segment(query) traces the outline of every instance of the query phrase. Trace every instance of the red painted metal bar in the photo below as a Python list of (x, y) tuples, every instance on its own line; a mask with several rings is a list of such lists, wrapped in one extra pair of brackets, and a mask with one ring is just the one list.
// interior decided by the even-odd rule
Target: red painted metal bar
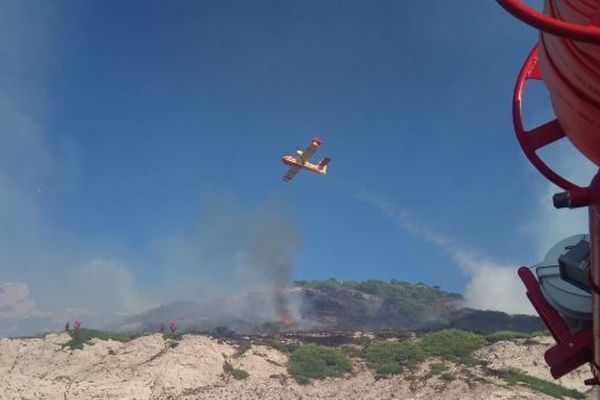
[[(594, 178), (590, 186), (591, 190), (591, 199), (592, 203), (589, 207), (590, 250), (590, 275), (592, 287), (597, 287), (600, 282), (600, 171)], [(592, 369), (597, 382), (600, 375), (598, 368), (600, 364), (600, 293), (594, 290), (592, 292), (592, 306), (593, 318), (592, 323), (594, 344)]]
[(516, 134), (524, 153), (529, 160), (542, 175), (555, 184), (565, 190), (581, 189), (579, 186), (565, 179), (552, 170), (536, 153), (540, 148), (563, 138), (565, 134), (557, 120), (552, 121), (531, 130), (526, 130), (523, 123), (522, 100), (526, 85), (531, 80), (541, 80), (541, 75), (538, 64), (538, 46), (536, 45), (532, 50), (526, 60), (519, 74), (515, 87), (513, 95), (513, 105), (512, 109), (513, 119)]
[(545, 299), (538, 284), (537, 280), (531, 271), (526, 267), (522, 267), (518, 270), (518, 274), (527, 289), (527, 296), (539, 315), (542, 319), (557, 342), (568, 341), (571, 335), (570, 330), (557, 311), (552, 307), (548, 303)]
[(497, 0), (498, 4), (515, 17), (531, 26), (548, 33), (578, 41), (592, 43), (600, 43), (600, 28), (595, 25), (579, 25), (559, 20), (538, 11), (524, 3), (522, 0)]
[(557, 344), (546, 351), (545, 356), (545, 361), (549, 365), (551, 374), (555, 379), (559, 378), (579, 367), (584, 364), (590, 362), (592, 358), (592, 331), (591, 327), (575, 333), (572, 333), (567, 324), (560, 315), (548, 302), (543, 295), (537, 280), (531, 270), (526, 267), (521, 267), (518, 271), (519, 276), (526, 287), (527, 291), (527, 296), (541, 318), (555, 339)]

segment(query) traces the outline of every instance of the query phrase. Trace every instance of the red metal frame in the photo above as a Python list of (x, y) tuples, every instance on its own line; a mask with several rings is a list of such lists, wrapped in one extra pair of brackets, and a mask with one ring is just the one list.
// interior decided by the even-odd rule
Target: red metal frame
[(519, 276), (526, 287), (527, 291), (527, 296), (541, 318), (553, 336), (557, 344), (546, 351), (545, 356), (545, 361), (549, 365), (551, 374), (553, 378), (557, 379), (586, 363), (592, 361), (593, 342), (592, 327), (590, 326), (581, 331), (574, 333), (571, 332), (568, 326), (560, 315), (548, 302), (544, 297), (542, 293), (537, 280), (529, 268), (525, 267), (521, 267), (518, 271)]
[(573, 40), (592, 43), (600, 43), (600, 27), (593, 25), (579, 25), (559, 20), (540, 12), (527, 5), (521, 0), (496, 0), (498, 4), (515, 17), (529, 25), (543, 31)]
[(538, 150), (559, 140), (565, 137), (565, 133), (556, 119), (530, 130), (525, 130), (523, 122), (522, 107), (522, 100), (526, 84), (531, 80), (539, 81), (542, 80), (541, 72), (539, 67), (538, 50), (539, 48), (537, 44), (532, 50), (526, 60), (519, 74), (515, 87), (513, 98), (513, 106), (512, 110), (514, 127), (518, 140), (525, 155), (538, 171), (549, 180), (556, 185), (569, 192), (571, 200), (571, 206), (576, 207), (589, 205), (589, 189), (577, 185), (559, 175), (553, 170), (541, 159), (537, 153)]
[[(513, 96), (513, 121), (517, 138), (525, 155), (538, 171), (554, 184), (569, 192), (571, 200), (570, 207), (581, 207), (588, 206), (600, 198), (600, 178), (595, 180), (591, 187), (581, 187), (557, 174), (538, 155), (536, 151), (565, 137), (565, 133), (556, 119), (531, 130), (525, 130), (523, 123), (522, 105), (523, 93), (528, 80), (542, 80), (538, 61), (538, 46), (536, 45), (528, 56), (518, 77)], [(521, 267), (519, 271), (519, 276), (527, 289), (527, 296), (556, 341), (556, 345), (547, 350), (544, 357), (553, 377), (557, 379), (582, 365), (595, 359), (595, 353), (598, 352), (597, 360), (600, 360), (600, 349), (594, 346), (594, 337), (598, 337), (596, 331), (600, 332), (600, 324), (594, 319), (593, 325), (588, 327), (581, 331), (573, 333), (560, 315), (546, 300), (533, 273), (527, 267)], [(599, 264), (592, 261), (592, 281), (595, 285), (599, 280), (593, 271), (599, 271), (600, 257), (598, 257)], [(591, 297), (600, 304), (600, 297), (594, 292)], [(592, 221), (592, 213), (595, 207), (590, 207), (590, 221)], [(592, 228), (591, 237), (595, 233)]]
[[(568, 206), (572, 208), (589, 206), (590, 256), (590, 280), (592, 289), (592, 325), (574, 334), (559, 313), (545, 299), (536, 278), (528, 268), (523, 267), (519, 269), (519, 276), (527, 288), (527, 296), (555, 339), (557, 344), (545, 352), (545, 359), (551, 369), (552, 377), (558, 378), (586, 363), (591, 362), (594, 379), (587, 380), (586, 384), (600, 384), (600, 294), (597, 290), (600, 284), (600, 171), (595, 177), (589, 187), (578, 186), (554, 172), (537, 154), (537, 150), (565, 137), (565, 133), (557, 120), (552, 121), (528, 131), (524, 129), (522, 115), (522, 98), (526, 83), (530, 80), (542, 80), (538, 61), (538, 45), (529, 55), (520, 72), (515, 88), (513, 99), (513, 119), (516, 135), (526, 156), (539, 172), (553, 183), (567, 191), (570, 196)], [(542, 31), (576, 41), (600, 44), (600, 28), (594, 24), (583, 26), (556, 19), (539, 12), (523, 3), (523, 0), (496, 0), (505, 10), (526, 23)], [(599, 14), (592, 19), (593, 23), (600, 21)]]

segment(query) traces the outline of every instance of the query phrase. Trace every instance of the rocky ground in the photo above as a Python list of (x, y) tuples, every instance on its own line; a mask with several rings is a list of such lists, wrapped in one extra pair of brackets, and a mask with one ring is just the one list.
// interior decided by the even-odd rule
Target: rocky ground
[[(288, 356), (270, 347), (255, 345), (241, 355), (237, 356), (237, 346), (205, 336), (184, 335), (181, 340), (166, 340), (159, 334), (144, 336), (125, 343), (94, 339), (81, 350), (72, 350), (63, 346), (71, 337), (64, 333), (50, 335), (36, 339), (0, 339), (0, 399), (39, 400), (127, 399), (131, 400), (162, 399), (184, 400), (199, 399), (365, 399), (487, 399), (553, 399), (551, 397), (518, 384), (511, 384), (488, 374), (479, 366), (467, 367), (441, 360), (429, 359), (414, 370), (388, 379), (376, 379), (361, 359), (354, 359), (354, 371), (343, 378), (330, 378), (300, 386), (289, 376), (286, 366)], [(551, 338), (536, 338), (536, 341), (520, 339), (498, 342), (477, 351), (476, 358), (488, 361), (488, 365), (498, 369), (516, 367), (531, 376), (551, 380), (543, 359), (543, 353), (551, 342)], [(588, 369), (584, 368), (559, 381), (563, 386), (584, 392), (591, 399), (593, 394), (582, 383), (589, 375)], [(449, 380), (430, 373), (431, 363), (445, 363), (453, 378)], [(234, 368), (247, 371), (249, 375), (245, 380), (236, 380), (222, 369), (226, 362)]]

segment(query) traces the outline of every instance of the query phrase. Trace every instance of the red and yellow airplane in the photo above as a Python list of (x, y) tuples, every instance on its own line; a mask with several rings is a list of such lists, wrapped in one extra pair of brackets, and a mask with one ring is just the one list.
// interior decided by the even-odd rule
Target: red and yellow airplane
[(303, 150), (296, 150), (297, 157), (287, 155), (283, 156), (282, 159), (283, 163), (291, 167), (283, 177), (283, 180), (287, 182), (291, 180), (296, 175), (300, 169), (305, 169), (312, 172), (323, 174), (327, 174), (327, 166), (330, 161), (330, 158), (325, 157), (316, 164), (311, 163), (310, 159), (316, 150), (321, 146), (323, 142), (319, 137), (315, 136), (311, 140), (310, 144)]

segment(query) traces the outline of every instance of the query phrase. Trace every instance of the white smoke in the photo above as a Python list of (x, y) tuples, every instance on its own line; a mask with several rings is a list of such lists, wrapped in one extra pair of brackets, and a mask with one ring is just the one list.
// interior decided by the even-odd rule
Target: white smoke
[(87, 263), (76, 268), (72, 277), (73, 284), (68, 286), (77, 288), (77, 292), (70, 294), (77, 299), (78, 307), (90, 312), (99, 311), (114, 314), (140, 312), (157, 305), (156, 301), (141, 294), (136, 286), (134, 277), (127, 266), (119, 260), (93, 259)]
[(0, 319), (12, 319), (17, 320), (35, 317), (46, 317), (48, 314), (38, 309), (38, 308), (34, 301), (30, 296), (30, 291), (28, 286), (21, 282), (0, 282)]
[(503, 264), (492, 260), (479, 252), (460, 245), (450, 238), (440, 234), (416, 218), (410, 211), (399, 206), (381, 196), (362, 189), (355, 197), (374, 206), (390, 219), (401, 229), (444, 250), (463, 273), (468, 274), (469, 280), (464, 293), (464, 306), (473, 308), (482, 309), (496, 310), (514, 314), (534, 314), (534, 310), (527, 300), (525, 295), (523, 286), (517, 276), (515, 266)]
[(516, 273), (515, 265), (502, 264), (483, 256), (456, 250), (453, 256), (454, 260), (469, 277), (469, 281), (464, 292), (465, 306), (478, 309), (503, 311), (512, 314), (535, 314), (534, 310), (525, 295), (525, 288)]

